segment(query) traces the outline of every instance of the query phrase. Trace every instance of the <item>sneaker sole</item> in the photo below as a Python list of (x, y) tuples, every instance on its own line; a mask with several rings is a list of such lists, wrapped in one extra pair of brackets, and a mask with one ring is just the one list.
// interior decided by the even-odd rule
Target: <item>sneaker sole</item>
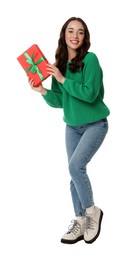
[(103, 212), (101, 209), (101, 212), (99, 220), (99, 226), (98, 231), (95, 237), (92, 239), (88, 241), (84, 239), (85, 242), (89, 244), (93, 243), (98, 237), (100, 233), (101, 229), (101, 224), (103, 216)]
[(61, 243), (69, 244), (73, 244), (78, 242), (79, 241), (84, 239), (84, 236), (83, 235), (74, 240), (69, 240), (61, 238), (63, 239), (61, 239)]

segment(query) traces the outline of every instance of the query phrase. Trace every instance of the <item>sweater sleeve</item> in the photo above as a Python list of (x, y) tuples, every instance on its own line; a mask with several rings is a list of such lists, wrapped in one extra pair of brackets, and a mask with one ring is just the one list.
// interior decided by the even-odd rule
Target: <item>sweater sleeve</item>
[(62, 93), (57, 83), (57, 82), (54, 77), (52, 77), (52, 81), (51, 90), (47, 89), (47, 93), (46, 95), (42, 95), (42, 96), (46, 102), (49, 106), (57, 108), (61, 108), (63, 107), (62, 102)]
[(99, 94), (100, 94), (102, 83), (102, 72), (97, 56), (93, 53), (88, 53), (84, 61), (83, 76), (83, 83), (75, 82), (74, 80), (67, 78), (66, 79), (63, 85), (63, 86), (65, 89), (69, 94), (70, 95), (76, 98), (84, 101), (89, 103), (93, 103), (96, 99)]

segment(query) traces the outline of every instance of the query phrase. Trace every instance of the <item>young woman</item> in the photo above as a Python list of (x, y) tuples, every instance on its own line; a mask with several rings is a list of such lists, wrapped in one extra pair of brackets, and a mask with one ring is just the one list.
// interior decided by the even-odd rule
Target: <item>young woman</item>
[(99, 236), (103, 214), (102, 210), (94, 205), (93, 193), (91, 183), (86, 170), (87, 165), (101, 145), (105, 137), (108, 130), (108, 123), (107, 118), (110, 112), (103, 100), (104, 95), (103, 74), (97, 57), (93, 52), (89, 52), (90, 42), (90, 35), (86, 23), (80, 18), (72, 17), (66, 21), (61, 30), (55, 57), (55, 65), (51, 64), (46, 68), (52, 77), (52, 82), (51, 89), (45, 89), (41, 83), (38, 87), (34, 87), (34, 81), (29, 79), (30, 86), (35, 90), (41, 93), (48, 105), (58, 108), (63, 108), (64, 116), (64, 121), (66, 124), (66, 147), (68, 159), (69, 172), (71, 177), (70, 187), (75, 216), (73, 222), (67, 233), (65, 233), (61, 239), (61, 243), (66, 243), (73, 244), (83, 239), (87, 243), (92, 243)]

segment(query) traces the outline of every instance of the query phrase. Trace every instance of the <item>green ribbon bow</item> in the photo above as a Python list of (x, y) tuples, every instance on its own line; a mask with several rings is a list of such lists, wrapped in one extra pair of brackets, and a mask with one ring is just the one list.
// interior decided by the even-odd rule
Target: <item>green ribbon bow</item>
[(25, 52), (23, 53), (26, 58), (26, 62), (29, 64), (31, 64), (31, 66), (24, 71), (28, 72), (31, 71), (32, 73), (33, 74), (38, 73), (38, 77), (39, 76), (41, 80), (42, 80), (46, 79), (44, 77), (37, 66), (39, 64), (43, 61), (47, 59), (45, 57), (41, 57), (37, 62), (34, 62), (34, 53), (32, 54), (32, 58), (29, 56), (27, 52)]

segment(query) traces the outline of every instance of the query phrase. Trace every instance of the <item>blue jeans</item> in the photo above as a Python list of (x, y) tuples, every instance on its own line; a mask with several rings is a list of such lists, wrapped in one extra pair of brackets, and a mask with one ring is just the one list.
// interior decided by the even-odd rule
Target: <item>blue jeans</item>
[(86, 208), (90, 207), (94, 205), (93, 193), (91, 183), (87, 174), (86, 167), (88, 163), (97, 151), (101, 145), (105, 137), (108, 130), (108, 122), (106, 118), (95, 123), (85, 125), (76, 127), (72, 126), (66, 125), (66, 147), (68, 159), (69, 168), (69, 172), (71, 177), (70, 186), (71, 193), (73, 205), (76, 216), (84, 216)]

